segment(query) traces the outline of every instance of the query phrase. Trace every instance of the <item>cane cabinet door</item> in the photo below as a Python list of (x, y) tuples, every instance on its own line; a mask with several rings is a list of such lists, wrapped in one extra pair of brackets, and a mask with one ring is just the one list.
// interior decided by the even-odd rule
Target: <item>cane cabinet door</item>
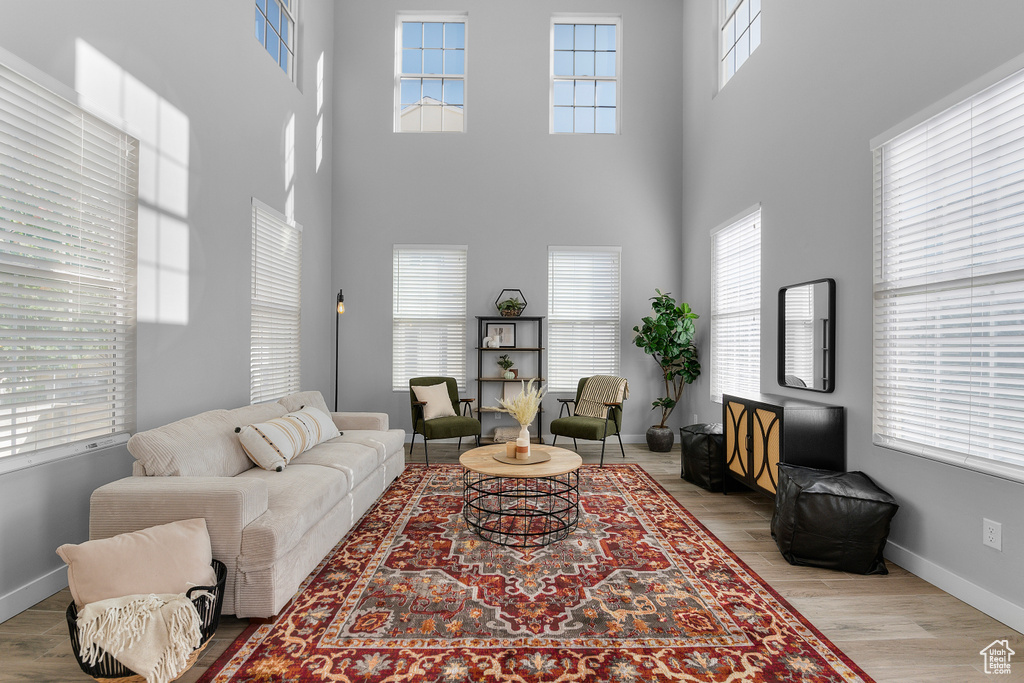
[(778, 478), (778, 464), (782, 462), (836, 471), (845, 471), (845, 438), (844, 411), (842, 407), (772, 396), (760, 396), (755, 399), (723, 395), (723, 418), (727, 472), (732, 477), (749, 487), (771, 496), (775, 495)]

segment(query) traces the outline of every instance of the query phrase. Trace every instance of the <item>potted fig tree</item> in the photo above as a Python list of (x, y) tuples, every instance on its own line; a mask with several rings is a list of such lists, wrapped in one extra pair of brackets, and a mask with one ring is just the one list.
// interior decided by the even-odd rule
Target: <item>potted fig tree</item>
[(694, 320), (698, 318), (687, 303), (678, 303), (668, 294), (656, 289), (657, 296), (651, 298), (653, 315), (642, 318), (642, 325), (633, 327), (635, 345), (651, 355), (662, 370), (666, 395), (652, 402), (652, 408), (661, 409), (661, 422), (647, 430), (646, 437), (650, 450), (656, 452), (669, 452), (674, 442), (674, 433), (665, 424), (681, 397), (684, 387), (697, 379), (701, 370), (697, 349), (693, 342), (695, 331)]

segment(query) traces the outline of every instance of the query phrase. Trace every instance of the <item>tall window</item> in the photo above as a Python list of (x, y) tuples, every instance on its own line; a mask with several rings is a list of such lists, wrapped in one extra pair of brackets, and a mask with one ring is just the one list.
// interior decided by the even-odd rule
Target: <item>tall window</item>
[(296, 34), (296, 5), (299, 0), (256, 0), (255, 23), (255, 32), (256, 38), (290, 79), (294, 80), (294, 62)]
[(875, 208), (873, 433), (876, 444), (1024, 481), (1024, 222), (1024, 70), (1009, 77), (878, 146), (874, 151)]
[(620, 63), (621, 23), (619, 18), (583, 19), (554, 18), (552, 23), (551, 80), (551, 133), (596, 133), (613, 134), (618, 132), (618, 102)]
[(580, 378), (597, 374), (620, 375), (620, 269), (621, 247), (549, 247), (548, 309), (549, 327), (548, 387), (553, 391), (575, 391)]
[(760, 44), (761, 40), (761, 0), (719, 0), (720, 14), (720, 87), (724, 86)]
[(461, 132), (465, 130), (466, 16), (440, 17), (417, 17), (399, 14), (397, 23), (396, 76), (396, 115), (395, 130), (399, 132)]
[(135, 425), (137, 196), (138, 141), (5, 66), (0, 68), (0, 262), (0, 472), (127, 440)]
[(408, 379), (419, 376), (447, 376), (456, 378), (459, 388), (465, 390), (466, 380), (467, 331), (466, 326), (467, 304), (467, 247), (448, 245), (395, 245), (393, 253), (393, 391), (408, 391)]
[(301, 385), (300, 372), (301, 247), (302, 226), (286, 221), (284, 216), (253, 198), (252, 203), (252, 255), (250, 365), (250, 401), (256, 403), (276, 399), (299, 390)]
[(723, 393), (757, 393), (760, 389), (760, 208), (713, 233), (711, 336), (711, 399), (721, 403)]

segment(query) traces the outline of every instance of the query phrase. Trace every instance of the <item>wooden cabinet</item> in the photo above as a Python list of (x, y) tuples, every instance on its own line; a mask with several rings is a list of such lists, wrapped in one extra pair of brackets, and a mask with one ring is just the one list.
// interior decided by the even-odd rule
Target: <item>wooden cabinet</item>
[[(491, 316), (476, 316), (478, 324), (477, 343), (477, 406), (483, 434), (491, 433), (496, 426), (517, 426), (517, 422), (498, 408), (497, 398), (504, 395), (507, 388), (515, 393), (519, 393), (523, 381), (535, 380), (535, 386), (542, 386), (545, 381), (543, 376), (544, 336), (544, 316), (523, 316), (513, 317)], [(480, 345), (488, 330), (495, 326), (512, 327), (513, 346), (490, 348)], [(514, 361), (519, 376), (511, 380), (504, 379), (496, 362), (499, 356), (507, 353)], [(542, 404), (532, 426), (532, 439), (542, 444), (543, 405)]]
[(843, 407), (776, 396), (760, 396), (753, 398), (723, 395), (723, 426), (727, 474), (751, 488), (774, 497), (777, 487), (779, 462), (837, 471), (845, 471), (845, 424)]

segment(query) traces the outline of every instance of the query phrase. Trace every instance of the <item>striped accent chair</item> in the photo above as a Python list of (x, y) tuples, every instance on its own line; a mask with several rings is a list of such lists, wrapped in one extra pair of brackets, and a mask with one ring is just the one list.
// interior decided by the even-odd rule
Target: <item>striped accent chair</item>
[(550, 422), (550, 430), (553, 436), (552, 445), (555, 445), (559, 436), (569, 437), (573, 439), (574, 447), (578, 449), (576, 439), (597, 440), (602, 441), (601, 463), (603, 467), (606, 437), (614, 435), (618, 438), (623, 457), (625, 457), (623, 444), (621, 440), (622, 406), (624, 401), (628, 396), (628, 382), (625, 378), (601, 375), (579, 379), (575, 399), (558, 399), (562, 405), (559, 418)]

